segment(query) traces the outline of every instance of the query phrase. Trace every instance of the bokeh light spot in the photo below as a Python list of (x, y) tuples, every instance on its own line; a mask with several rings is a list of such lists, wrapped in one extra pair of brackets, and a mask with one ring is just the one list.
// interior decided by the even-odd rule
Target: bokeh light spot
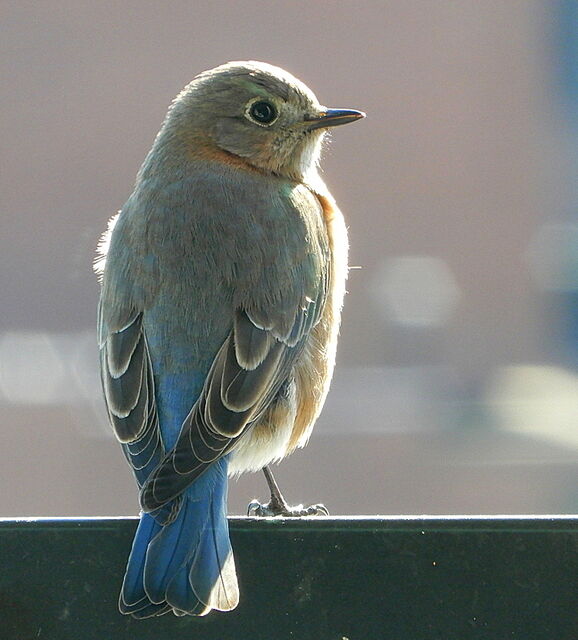
[(416, 327), (437, 327), (446, 324), (456, 308), (460, 294), (459, 287), (453, 274), (446, 262), (437, 257), (416, 255), (388, 258), (378, 270), (374, 286), (375, 294), (385, 314), (399, 324)]

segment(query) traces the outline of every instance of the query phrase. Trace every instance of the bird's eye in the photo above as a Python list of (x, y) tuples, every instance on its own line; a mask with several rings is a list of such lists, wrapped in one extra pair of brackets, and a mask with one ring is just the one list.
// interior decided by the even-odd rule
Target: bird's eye
[(249, 109), (248, 114), (252, 120), (261, 125), (269, 125), (277, 119), (278, 115), (276, 107), (271, 102), (260, 100), (251, 104)]

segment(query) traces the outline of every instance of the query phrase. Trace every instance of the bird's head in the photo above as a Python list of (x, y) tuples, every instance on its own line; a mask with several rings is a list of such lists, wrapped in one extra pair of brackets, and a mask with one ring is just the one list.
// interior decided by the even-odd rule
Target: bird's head
[(322, 138), (329, 127), (352, 122), (364, 116), (362, 112), (353, 110), (329, 109), (321, 105), (311, 90), (299, 80), (280, 68), (264, 63), (252, 62), (230, 62), (200, 74), (177, 96), (168, 114), (164, 129), (175, 135), (188, 135), (201, 150), (214, 149), (226, 152), (261, 170), (301, 180), (315, 167), (319, 156)]

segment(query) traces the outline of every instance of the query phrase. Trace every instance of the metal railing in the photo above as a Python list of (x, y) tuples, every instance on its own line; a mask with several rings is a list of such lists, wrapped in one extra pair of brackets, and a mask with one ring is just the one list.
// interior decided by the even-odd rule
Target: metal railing
[(241, 590), (240, 606), (231, 613), (214, 612), (203, 618), (166, 616), (137, 621), (118, 614), (117, 597), (136, 524), (135, 518), (120, 518), (0, 520), (0, 638), (8, 640), (117, 640), (196, 640), (344, 640), (509, 640), (578, 640), (578, 517), (378, 517), (257, 520), (231, 517), (230, 525)]

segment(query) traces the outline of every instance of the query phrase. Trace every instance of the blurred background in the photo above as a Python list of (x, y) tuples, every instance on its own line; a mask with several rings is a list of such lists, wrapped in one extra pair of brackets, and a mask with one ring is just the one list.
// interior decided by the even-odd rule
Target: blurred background
[[(258, 59), (282, 66), (307, 83), (326, 106), (366, 110), (366, 121), (336, 130), (323, 160), (324, 176), (346, 215), (350, 230), (352, 264), (334, 384), (310, 443), (277, 468), (277, 477), (290, 502), (325, 502), (332, 514), (578, 513), (578, 15), (575, 0), (465, 0), (377, 0), (358, 3), (322, 2), (136, 1), (20, 0), (0, 2), (1, 143), (0, 148), (0, 516), (137, 514), (138, 506), (135, 484), (105, 418), (98, 377), (95, 323), (98, 286), (91, 269), (97, 238), (130, 193), (138, 169), (175, 94), (199, 72), (228, 60)], [(267, 498), (264, 480), (259, 473), (230, 483), (230, 512), (241, 515), (252, 497)]]

